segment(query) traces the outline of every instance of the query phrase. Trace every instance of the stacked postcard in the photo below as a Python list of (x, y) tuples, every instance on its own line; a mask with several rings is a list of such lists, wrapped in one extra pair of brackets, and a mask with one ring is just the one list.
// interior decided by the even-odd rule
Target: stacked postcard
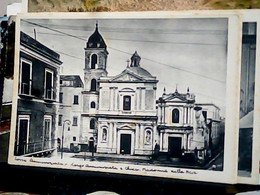
[[(146, 178), (153, 177), (221, 183), (236, 183), (259, 184), (260, 130), (260, 27), (260, 10), (227, 10), (226, 11), (138, 12), (46, 13), (19, 13), (16, 18), (8, 23), (14, 34), (14, 63), (5, 63), (6, 67), (14, 65), (13, 76), (9, 76), (6, 81), (11, 80), (13, 85), (11, 106), (12, 106), (8, 163), (14, 165), (63, 169), (80, 170), (87, 173), (92, 172), (133, 175)], [(10, 104), (3, 104), (3, 109)], [(10, 88), (3, 89), (10, 92)]]

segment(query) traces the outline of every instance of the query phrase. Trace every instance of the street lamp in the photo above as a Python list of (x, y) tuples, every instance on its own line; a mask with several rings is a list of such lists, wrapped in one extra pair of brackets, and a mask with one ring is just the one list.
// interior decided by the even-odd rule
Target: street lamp
[(64, 129), (66, 122), (69, 126), (71, 122), (70, 120), (64, 120), (63, 123), (62, 136), (62, 142), (61, 155), (61, 160), (63, 157), (63, 152), (64, 138)]

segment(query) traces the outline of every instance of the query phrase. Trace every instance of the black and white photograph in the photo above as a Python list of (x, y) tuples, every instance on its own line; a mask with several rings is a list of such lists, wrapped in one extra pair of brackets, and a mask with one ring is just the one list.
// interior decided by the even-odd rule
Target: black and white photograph
[(131, 170), (133, 174), (148, 175), (152, 172), (158, 174), (182, 174), (198, 175), (197, 169), (215, 172), (223, 172), (225, 152), (225, 140), (227, 116), (227, 86), (230, 22), (228, 17), (160, 18), (107, 18), (103, 17), (91, 18), (68, 18), (56, 17), (32, 18), (21, 17), (17, 34), (19, 48), (15, 72), (16, 94), (12, 116), (15, 122), (12, 127), (10, 155), (13, 163), (31, 163), (35, 166), (53, 166), (57, 168), (70, 168), (82, 170), (118, 172), (123, 173)]
[(257, 28), (256, 22), (244, 22), (243, 25), (242, 53), (241, 68), (241, 74), (240, 97), (240, 110), (239, 133), (239, 143), (238, 176), (249, 177), (251, 176), (252, 167), (253, 141), (253, 132), (254, 110), (255, 84), (255, 78), (256, 56), (256, 36)]

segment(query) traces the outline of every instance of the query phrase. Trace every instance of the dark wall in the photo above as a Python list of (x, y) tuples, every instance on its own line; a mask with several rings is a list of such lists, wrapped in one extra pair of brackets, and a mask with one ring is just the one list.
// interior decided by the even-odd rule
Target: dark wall
[[(23, 99), (19, 99), (18, 102), (18, 109), (17, 107), (18, 114), (29, 115), (30, 115), (30, 127), (29, 125), (30, 133), (29, 132), (30, 139), (30, 143), (38, 142), (42, 141), (43, 129), (44, 123), (43, 125), (44, 119), (44, 115), (51, 115), (52, 117), (52, 129), (51, 138), (53, 139), (55, 138), (56, 120), (56, 107), (54, 104), (50, 103), (44, 103)], [(18, 119), (17, 117), (17, 123), (16, 123), (18, 126)]]
[(2, 108), (2, 120), (6, 120), (10, 119), (11, 115), (11, 111), (12, 107), (11, 105), (3, 105), (1, 106)]
[(52, 67), (49, 65), (45, 63), (22, 52), (20, 52), (20, 57), (28, 60), (32, 62), (32, 95), (39, 99), (43, 99), (44, 95), (44, 91), (45, 73), (45, 69), (47, 68), (53, 71), (54, 71), (54, 86), (53, 84), (54, 92), (54, 100), (56, 97), (56, 90), (55, 90), (57, 87), (56, 83), (57, 81), (57, 72), (56, 68)]
[(9, 132), (7, 133), (1, 134), (0, 137), (0, 163), (3, 162), (7, 162), (8, 156), (8, 150), (9, 142), (10, 134)]

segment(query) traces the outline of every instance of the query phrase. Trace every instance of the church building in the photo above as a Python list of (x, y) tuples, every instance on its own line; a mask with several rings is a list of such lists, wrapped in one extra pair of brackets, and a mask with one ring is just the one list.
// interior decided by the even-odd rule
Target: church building
[(98, 130), (98, 143), (97, 152), (104, 153), (128, 154), (135, 155), (148, 155), (152, 154), (153, 147), (158, 136), (156, 128), (157, 117), (156, 114), (156, 87), (158, 80), (147, 71), (140, 66), (141, 57), (135, 52), (131, 58), (131, 63), (118, 75), (110, 77), (101, 77), (99, 82), (100, 88)]
[(191, 158), (203, 162), (212, 157), (212, 153), (215, 153), (218, 144), (220, 144), (219, 139), (223, 134), (220, 127), (220, 121), (219, 108), (213, 104), (199, 104), (195, 102), (195, 95), (189, 92), (189, 87), (186, 93), (179, 93), (176, 87), (176, 91), (173, 93), (166, 94), (165, 89), (162, 96), (157, 100), (158, 110), (158, 129), (160, 136), (160, 151), (163, 153), (167, 153), (168, 156), (174, 158)]

